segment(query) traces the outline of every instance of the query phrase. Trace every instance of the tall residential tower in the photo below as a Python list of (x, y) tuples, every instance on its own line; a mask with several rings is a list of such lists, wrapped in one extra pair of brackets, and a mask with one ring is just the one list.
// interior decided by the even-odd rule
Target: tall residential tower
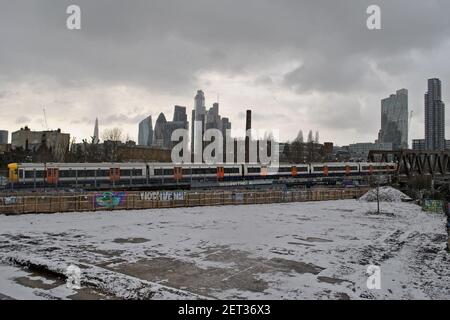
[(442, 101), (441, 88), (441, 82), (438, 78), (428, 79), (428, 90), (425, 94), (424, 100), (425, 110), (425, 148), (428, 150), (445, 150), (445, 105)]
[(392, 143), (393, 149), (408, 149), (408, 90), (404, 89), (396, 90), (396, 94), (392, 94), (387, 98), (386, 98), (381, 101), (381, 129), (379, 133), (379, 142), (384, 143)]

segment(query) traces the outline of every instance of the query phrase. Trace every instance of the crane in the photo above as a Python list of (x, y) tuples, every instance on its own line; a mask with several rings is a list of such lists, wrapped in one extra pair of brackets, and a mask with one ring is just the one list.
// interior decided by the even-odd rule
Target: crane
[(45, 125), (45, 129), (48, 131), (49, 129), (47, 121), (46, 113), (45, 106), (43, 109), (44, 121)]

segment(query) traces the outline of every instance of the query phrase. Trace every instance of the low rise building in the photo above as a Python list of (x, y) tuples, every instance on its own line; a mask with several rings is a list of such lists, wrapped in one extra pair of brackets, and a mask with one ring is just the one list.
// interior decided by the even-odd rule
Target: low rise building
[(369, 152), (369, 151), (374, 150), (393, 150), (393, 146), (392, 143), (375, 143), (367, 142), (365, 143), (359, 143), (351, 144), (348, 146), (348, 150), (350, 154), (352, 159), (356, 161), (363, 161), (367, 160)]
[(26, 151), (31, 151), (36, 152), (40, 149), (48, 149), (53, 157), (52, 161), (64, 162), (69, 148), (70, 138), (70, 134), (62, 133), (60, 129), (51, 131), (31, 131), (29, 127), (25, 127), (12, 133), (11, 142), (11, 148), (14, 150), (20, 148)]

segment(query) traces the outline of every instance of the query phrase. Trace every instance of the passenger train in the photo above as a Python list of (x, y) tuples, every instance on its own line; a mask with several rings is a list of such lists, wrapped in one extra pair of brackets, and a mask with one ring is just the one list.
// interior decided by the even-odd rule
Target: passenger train
[(182, 183), (189, 184), (194, 181), (220, 181), (266, 179), (336, 177), (355, 176), (377, 174), (393, 174), (397, 168), (395, 163), (330, 163), (292, 164), (280, 164), (276, 166), (267, 166), (259, 164), (185, 164), (138, 162), (140, 163), (12, 163), (8, 165), (9, 173), (9, 184), (21, 187), (65, 186), (76, 187), (123, 186), (140, 186), (176, 184)]

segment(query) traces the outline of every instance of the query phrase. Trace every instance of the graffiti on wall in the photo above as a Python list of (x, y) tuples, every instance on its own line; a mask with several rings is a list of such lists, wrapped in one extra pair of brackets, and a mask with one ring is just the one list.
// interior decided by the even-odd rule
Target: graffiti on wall
[(184, 192), (180, 191), (155, 191), (153, 192), (141, 192), (140, 194), (140, 198), (141, 200), (154, 201), (163, 201), (180, 200), (184, 200)]
[(127, 195), (126, 192), (105, 192), (103, 193), (94, 195), (94, 204), (96, 207), (109, 208), (113, 208), (118, 206), (124, 204)]
[(443, 212), (443, 201), (439, 200), (430, 200), (426, 199), (425, 201), (424, 199), (423, 210), (424, 210), (428, 212), (432, 212), (441, 213)]
[(17, 199), (18, 198), (10, 196), (12, 197), (6, 197), (2, 198), (2, 202), (1, 200), (0, 203), (3, 203), (5, 205), (12, 205), (17, 203)]

